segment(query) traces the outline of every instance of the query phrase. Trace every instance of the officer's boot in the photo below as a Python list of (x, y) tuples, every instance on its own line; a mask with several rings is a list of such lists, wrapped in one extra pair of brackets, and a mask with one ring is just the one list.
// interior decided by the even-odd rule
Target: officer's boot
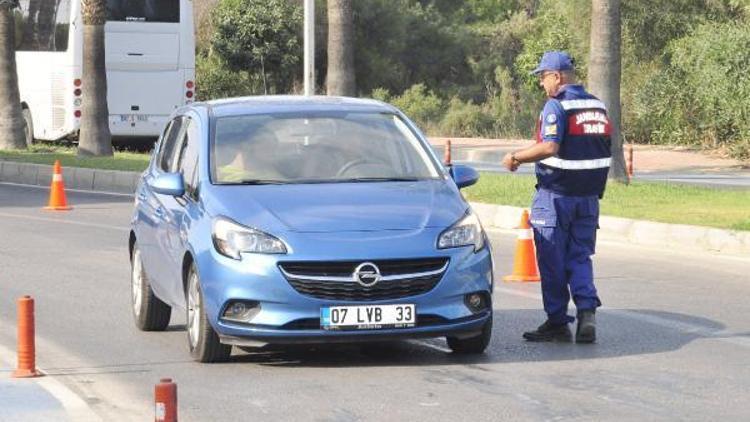
[(596, 340), (596, 331), (595, 312), (592, 310), (583, 310), (578, 312), (577, 317), (578, 322), (576, 336), (576, 343), (594, 343)]
[(532, 342), (571, 342), (572, 338), (572, 335), (567, 323), (562, 325), (558, 324), (554, 324), (547, 320), (535, 330), (526, 332), (523, 333), (523, 338)]

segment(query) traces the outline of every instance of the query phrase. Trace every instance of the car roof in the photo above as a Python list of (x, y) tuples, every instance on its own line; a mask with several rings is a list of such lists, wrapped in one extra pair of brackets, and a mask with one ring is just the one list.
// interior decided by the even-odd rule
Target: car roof
[(215, 100), (194, 104), (194, 106), (204, 106), (210, 109), (214, 117), (220, 117), (253, 114), (280, 113), (307, 111), (345, 111), (368, 112), (385, 112), (394, 113), (398, 110), (392, 106), (377, 100), (330, 96), (309, 96), (276, 95), (272, 96), (260, 96), (232, 98)]

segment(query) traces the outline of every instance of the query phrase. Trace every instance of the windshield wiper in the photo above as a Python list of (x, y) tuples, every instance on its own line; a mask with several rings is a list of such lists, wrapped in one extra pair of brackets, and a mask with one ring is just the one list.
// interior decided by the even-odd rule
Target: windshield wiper
[(394, 181), (392, 182), (403, 181), (418, 181), (421, 179), (414, 177), (357, 177), (359, 178), (342, 179), (338, 181), (343, 182), (389, 182)]
[(275, 185), (288, 184), (289, 182), (279, 180), (265, 179), (247, 179), (245, 180), (241, 180), (236, 182), (232, 182), (229, 184), (248, 185)]

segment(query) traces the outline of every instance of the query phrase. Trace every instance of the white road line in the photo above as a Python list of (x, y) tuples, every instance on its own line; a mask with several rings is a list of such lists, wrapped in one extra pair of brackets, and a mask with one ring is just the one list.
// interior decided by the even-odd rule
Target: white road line
[[(48, 392), (57, 400), (58, 400), (71, 420), (76, 421), (101, 421), (102, 419), (90, 408), (86, 402), (63, 384), (50, 375), (37, 378), (31, 379)], [(9, 363), (15, 361), (15, 353), (0, 344), (0, 361), (4, 361)], [(16, 381), (20, 383), (30, 381), (24, 379)], [(44, 373), (43, 369), (37, 368), (40, 372)]]
[[(742, 334), (726, 330), (716, 330), (702, 326), (646, 314), (640, 312), (622, 309), (604, 309), (599, 312), (639, 321), (687, 334), (692, 334), (704, 338), (716, 340), (746, 348), (750, 348), (750, 338)], [(495, 287), (495, 291), (503, 293), (535, 300), (541, 302), (541, 294), (533, 293), (510, 288), (500, 287)]]
[[(66, 192), (70, 191), (71, 192), (80, 193), (91, 194), (98, 195), (96, 194), (131, 198), (134, 197), (134, 194), (129, 194), (113, 192), (76, 189), (65, 188)], [(44, 186), (25, 184), (16, 183), (8, 182), (0, 182), (0, 185), (5, 185), (21, 187), (27, 187), (39, 189), (49, 190), (49, 186)]]
[(35, 221), (58, 223), (82, 226), (88, 227), (99, 228), (121, 231), (128, 232), (130, 228), (119, 226), (94, 223), (90, 223), (78, 221), (43, 217), (16, 214), (0, 212), (0, 217), (13, 218)]

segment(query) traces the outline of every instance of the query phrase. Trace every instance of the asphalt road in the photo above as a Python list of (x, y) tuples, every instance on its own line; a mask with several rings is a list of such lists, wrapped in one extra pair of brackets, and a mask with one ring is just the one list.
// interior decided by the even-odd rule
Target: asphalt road
[[(172, 377), (178, 384), (180, 417), (186, 421), (237, 420), (304, 420), (337, 421), (372, 420), (611, 420), (750, 420), (750, 333), (749, 322), (750, 260), (649, 249), (617, 244), (600, 244), (595, 259), (598, 289), (605, 305), (598, 314), (599, 342), (594, 345), (524, 343), (520, 334), (543, 321), (538, 284), (506, 284), (498, 281), (495, 293), (495, 331), (488, 354), (478, 357), (459, 357), (448, 354), (443, 339), (370, 345), (264, 350), (251, 353), (235, 350), (231, 363), (210, 365), (193, 363), (188, 356), (183, 315), (175, 317), (167, 333), (143, 333), (135, 329), (130, 312), (127, 230), (131, 209), (131, 198), (67, 192), (75, 209), (67, 213), (42, 212), (48, 190), (0, 184), (0, 348), (15, 350), (15, 298), (28, 293), (36, 298), (38, 366), (85, 401), (104, 420), (147, 420), (153, 418), (153, 386), (162, 377)], [(512, 233), (492, 233), (498, 279), (510, 269), (514, 244)], [(22, 396), (23, 381), (4, 382), (0, 389)], [(0, 376), (6, 379), (12, 367), (0, 366)], [(23, 420), (23, 403), (18, 405), (18, 420)], [(29, 400), (27, 408), (40, 405)]]

